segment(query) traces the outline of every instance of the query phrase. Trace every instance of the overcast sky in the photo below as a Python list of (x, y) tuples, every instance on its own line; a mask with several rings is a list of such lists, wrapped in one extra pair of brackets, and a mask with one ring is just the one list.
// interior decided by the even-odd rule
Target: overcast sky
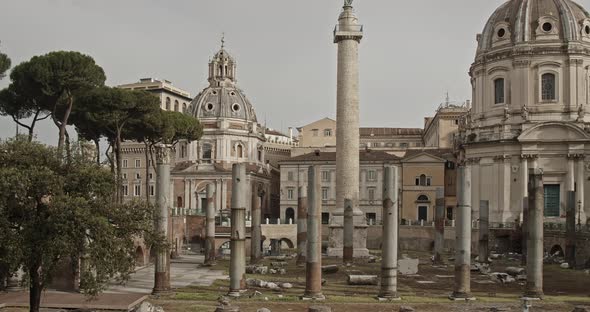
[[(207, 85), (207, 65), (210, 57), (219, 49), (221, 33), (226, 32), (226, 48), (238, 61), (238, 83), (253, 104), (261, 123), (267, 120), (268, 126), (285, 130), (290, 126), (300, 126), (323, 117), (335, 117), (336, 79), (336, 46), (333, 42), (332, 34), (343, 0), (112, 0), (0, 0), (0, 31), (1, 49), (17, 64), (33, 56), (57, 50), (75, 50), (91, 55), (106, 72), (108, 85), (134, 82), (143, 77), (155, 77), (169, 80), (194, 95)], [(448, 91), (452, 100), (463, 102), (471, 97), (468, 73), (476, 48), (476, 34), (481, 32), (487, 19), (504, 0), (354, 0), (354, 5), (360, 21), (365, 27), (365, 36), (360, 45), (361, 125), (373, 127), (422, 127), (424, 117), (432, 115)], [(57, 131), (50, 121), (39, 126), (38, 137), (44, 142), (55, 144)], [(15, 130), (14, 122), (3, 117), (0, 121), (0, 138), (12, 136)], [(590, 8), (590, 0), (579, 0), (586, 8)], [(0, 88), (8, 85), (8, 78), (0, 81)]]

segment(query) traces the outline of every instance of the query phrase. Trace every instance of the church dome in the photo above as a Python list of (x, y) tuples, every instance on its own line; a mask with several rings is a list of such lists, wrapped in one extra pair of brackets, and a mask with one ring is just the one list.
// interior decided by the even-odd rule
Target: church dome
[(250, 102), (246, 97), (243, 91), (239, 89), (236, 83), (236, 63), (233, 57), (223, 47), (214, 55), (209, 64), (209, 86), (199, 93), (191, 103), (191, 109), (193, 116), (199, 119), (218, 119), (222, 118), (235, 119), (239, 119), (248, 122), (257, 122), (257, 118), (253, 108)]
[(567, 43), (577, 41), (590, 43), (590, 16), (584, 8), (570, 0), (509, 0), (497, 9), (489, 19), (484, 28), (483, 32), (478, 38), (478, 54), (510, 47), (523, 43), (541, 43), (546, 45)]

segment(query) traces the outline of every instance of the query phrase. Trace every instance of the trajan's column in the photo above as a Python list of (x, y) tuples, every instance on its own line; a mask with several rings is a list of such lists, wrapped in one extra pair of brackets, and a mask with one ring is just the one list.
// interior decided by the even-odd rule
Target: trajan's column
[(345, 0), (343, 10), (339, 17), (339, 21), (334, 32), (334, 43), (338, 44), (337, 103), (336, 200), (336, 209), (330, 225), (330, 244), (328, 250), (328, 256), (342, 256), (345, 263), (352, 262), (353, 257), (367, 257), (369, 253), (366, 247), (367, 228), (363, 213), (359, 208), (359, 81), (358, 58), (358, 46), (363, 36), (363, 29), (354, 13), (351, 0)]

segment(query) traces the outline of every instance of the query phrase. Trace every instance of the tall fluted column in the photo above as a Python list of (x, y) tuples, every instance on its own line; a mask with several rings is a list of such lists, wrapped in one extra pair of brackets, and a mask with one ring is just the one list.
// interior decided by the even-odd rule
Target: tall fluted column
[(262, 235), (261, 232), (261, 221), (262, 217), (261, 206), (261, 200), (260, 191), (256, 183), (253, 183), (252, 188), (252, 206), (251, 210), (252, 212), (251, 235), (251, 263), (256, 263), (260, 261), (262, 257), (261, 246)]
[(575, 175), (574, 164), (574, 159), (570, 156), (568, 159), (568, 170), (566, 176), (566, 235), (565, 258), (566, 262), (568, 262), (572, 268), (575, 267), (576, 241), (576, 206), (574, 180)]
[(298, 255), (296, 263), (299, 266), (305, 265), (306, 260), (307, 228), (308, 211), (307, 200), (307, 187), (303, 185), (299, 187), (298, 194), (297, 222), (297, 241)]
[(470, 167), (465, 165), (460, 165), (457, 170), (458, 178), (458, 207), (456, 233), (455, 275), (455, 286), (454, 291), (450, 298), (454, 300), (468, 300), (472, 299), (470, 288), (471, 245), (471, 231), (472, 227), (471, 206), (471, 176)]
[(322, 264), (321, 243), (321, 218), (322, 204), (321, 193), (320, 172), (318, 166), (310, 166), (308, 172), (308, 209), (307, 230), (308, 232), (306, 261), (306, 288), (302, 300), (324, 300), (325, 298), (322, 292), (322, 272), (321, 268)]
[(528, 170), (529, 164), (528, 160), (527, 155), (522, 155), (521, 174), (522, 172), (522, 195), (523, 193), (522, 202), (522, 226), (521, 230), (522, 235), (521, 240), (522, 253), (521, 260), (521, 264), (526, 265), (527, 242), (528, 232), (528, 211), (529, 207), (528, 196)]
[(246, 258), (245, 248), (246, 232), (245, 220), (246, 216), (246, 203), (248, 182), (246, 178), (246, 166), (243, 162), (239, 164), (234, 164), (232, 168), (232, 184), (231, 207), (231, 221), (230, 248), (231, 252), (230, 261), (230, 290), (228, 295), (232, 297), (239, 297), (246, 288), (245, 274)]
[(399, 299), (397, 288), (398, 252), (398, 226), (399, 222), (398, 211), (398, 172), (396, 167), (390, 166), (384, 168), (383, 188), (383, 237), (382, 252), (381, 275), (381, 286), (378, 298), (389, 300)]
[[(158, 145), (156, 148), (157, 177), (156, 190), (156, 206), (155, 227), (160, 237), (164, 239), (168, 242), (169, 240), (168, 228), (169, 224), (169, 214), (171, 205), (170, 186), (170, 146), (166, 145)], [(153, 294), (160, 294), (170, 291), (170, 250), (164, 245), (157, 247), (157, 251), (155, 267), (155, 274)]]
[(527, 241), (527, 266), (526, 268), (527, 278), (524, 296), (528, 298), (542, 298), (543, 294), (543, 242), (544, 194), (543, 173), (541, 169), (535, 168), (529, 170), (529, 199), (528, 222), (529, 235)]
[(215, 186), (212, 182), (206, 186), (206, 197), (207, 195), (206, 204), (206, 234), (205, 265), (210, 266), (214, 265), (216, 261), (215, 231), (215, 214), (216, 216), (214, 195), (215, 191)]
[[(361, 257), (368, 256), (368, 250), (366, 246), (366, 225), (362, 212), (359, 208), (359, 145), (360, 141), (359, 130), (359, 87), (358, 46), (363, 36), (362, 26), (358, 24), (358, 20), (354, 13), (350, 2), (346, 2), (334, 32), (334, 43), (338, 44), (337, 100), (336, 174), (336, 208), (330, 230), (330, 247), (327, 253), (332, 256), (342, 256), (345, 263), (353, 262), (353, 257)], [(352, 213), (345, 214), (344, 208), (345, 202), (350, 202), (352, 207)], [(345, 223), (354, 225), (353, 226), (343, 227)], [(346, 233), (352, 230), (354, 234)], [(353, 251), (349, 250), (352, 245)]]

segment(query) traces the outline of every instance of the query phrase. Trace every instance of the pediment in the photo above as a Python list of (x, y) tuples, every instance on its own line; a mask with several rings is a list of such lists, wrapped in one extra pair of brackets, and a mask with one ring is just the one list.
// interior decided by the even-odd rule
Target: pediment
[(518, 142), (569, 142), (590, 141), (590, 136), (582, 129), (570, 123), (550, 122), (546, 123), (542, 123), (524, 131), (518, 138)]
[(402, 162), (411, 163), (435, 163), (446, 162), (446, 160), (442, 158), (426, 153), (419, 153), (421, 154), (414, 155), (403, 159)]

